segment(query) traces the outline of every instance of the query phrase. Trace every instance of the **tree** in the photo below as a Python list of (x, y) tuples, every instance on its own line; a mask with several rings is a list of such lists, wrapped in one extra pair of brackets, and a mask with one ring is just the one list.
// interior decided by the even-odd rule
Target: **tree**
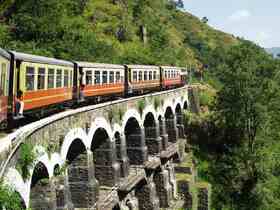
[(209, 19), (207, 17), (203, 17), (202, 20), (202, 22), (206, 24), (207, 22), (208, 24)]
[(184, 8), (184, 4), (183, 0), (178, 0), (176, 3), (176, 7), (182, 9)]
[[(216, 110), (219, 127), (222, 131), (220, 134), (220, 142), (223, 148), (216, 156), (215, 160), (212, 166), (212, 171), (215, 182), (219, 188), (217, 200), (222, 199), (224, 205), (228, 205), (232, 209), (252, 209), (253, 205), (255, 209), (275, 209), (275, 203), (269, 205), (267, 200), (279, 201), (277, 194), (277, 190), (271, 185), (270, 179), (276, 180), (277, 184), (280, 184), (280, 180), (273, 176), (270, 172), (275, 170), (274, 166), (275, 162), (273, 156), (277, 154), (276, 148), (279, 148), (279, 143), (277, 143), (279, 126), (279, 110), (275, 105), (280, 103), (279, 91), (280, 89), (274, 76), (276, 74), (274, 62), (264, 51), (255, 45), (247, 41), (243, 41), (242, 45), (233, 47), (228, 53), (226, 57), (225, 63), (221, 65), (219, 69), (220, 79), (224, 85), (217, 95)], [(224, 174), (220, 178), (218, 174)], [(265, 189), (270, 192), (267, 195)]]

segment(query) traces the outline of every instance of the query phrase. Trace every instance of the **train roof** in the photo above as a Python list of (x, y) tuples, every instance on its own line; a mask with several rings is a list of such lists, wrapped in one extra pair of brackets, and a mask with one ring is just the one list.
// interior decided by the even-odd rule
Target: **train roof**
[(162, 69), (168, 69), (177, 70), (181, 70), (181, 68), (174, 66), (161, 66)]
[(73, 63), (65, 60), (63, 60), (52, 58), (41, 56), (34, 55), (30, 54), (22, 53), (14, 51), (10, 51), (14, 56), (16, 60), (26, 61), (29, 62), (38, 63), (54, 65), (65, 66), (73, 67), (74, 65)]
[(123, 65), (111, 64), (99, 63), (83, 62), (79, 61), (75, 61), (75, 65), (76, 63), (79, 67), (86, 68), (102, 68), (117, 69), (124, 69), (124, 66)]
[(133, 69), (159, 69), (159, 66), (151, 65), (126, 65), (128, 68)]
[(0, 55), (10, 60), (10, 54), (6, 51), (4, 49), (0, 48)]

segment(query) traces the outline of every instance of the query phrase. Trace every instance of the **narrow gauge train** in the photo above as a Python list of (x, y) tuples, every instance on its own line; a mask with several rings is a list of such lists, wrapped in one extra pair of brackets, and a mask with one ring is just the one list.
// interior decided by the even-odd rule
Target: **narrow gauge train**
[(185, 85), (187, 74), (184, 68), (161, 66), (133, 65), (124, 65), (104, 64), (62, 60), (11, 51), (6, 51), (0, 48), (0, 124), (2, 128), (6, 127), (7, 122), (13, 123), (14, 121), (26, 116), (42, 115), (49, 110), (56, 110), (62, 107), (70, 106), (86, 101), (90, 103), (106, 99), (112, 99), (118, 97), (127, 97), (148, 92), (163, 90), (179, 87)]

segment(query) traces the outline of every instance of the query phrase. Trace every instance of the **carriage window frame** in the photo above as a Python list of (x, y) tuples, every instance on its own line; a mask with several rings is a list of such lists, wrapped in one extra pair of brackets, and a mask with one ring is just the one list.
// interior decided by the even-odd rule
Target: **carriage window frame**
[(133, 81), (137, 81), (137, 71), (133, 71)]
[(69, 86), (72, 87), (73, 85), (73, 71), (69, 69)]
[(8, 84), (7, 79), (7, 71), (8, 73), (7, 65), (6, 63), (2, 63), (0, 67), (1, 75), (0, 81), (1, 83), (0, 82), (1, 86), (1, 90), (2, 90), (0, 94), (1, 96), (5, 96), (9, 95), (7, 93), (7, 82)]
[[(55, 69), (53, 68), (48, 68), (48, 76), (47, 80), (48, 86), (47, 84), (48, 89), (56, 88), (55, 87)], [(52, 71), (52, 73), (49, 72)], [(52, 80), (49, 79), (53, 78), (52, 79)]]
[(138, 75), (138, 79), (139, 81), (143, 81), (143, 72), (141, 71), (139, 71)]
[(101, 84), (101, 71), (97, 70), (95, 70), (94, 73), (94, 84), (99, 85)]
[(69, 70), (68, 69), (64, 69), (63, 84), (63, 86), (67, 88), (68, 86), (69, 88)]
[(37, 75), (37, 90), (45, 90), (46, 84), (45, 86), (46, 72), (46, 68), (44, 67), (38, 67), (37, 73), (36, 77)]
[(146, 71), (144, 71), (144, 81), (147, 81), (148, 77), (148, 72)]
[(110, 84), (114, 84), (115, 71), (114, 73), (114, 71), (110, 71), (109, 74), (109, 82)]
[[(63, 77), (63, 70), (61, 69), (56, 69), (56, 88), (59, 88), (63, 87), (63, 79), (62, 81)], [(60, 75), (59, 73), (60, 71)]]
[(108, 71), (102, 71), (102, 84), (108, 84)]
[(153, 80), (157, 80), (157, 72), (155, 71), (153, 71)]
[(148, 79), (150, 82), (153, 78), (152, 79), (153, 75), (152, 71), (149, 71), (148, 75)]
[(121, 76), (120, 71), (117, 71), (116, 74), (116, 83), (120, 83), (121, 81)]
[(92, 70), (88, 70), (86, 71), (85, 72), (85, 84), (88, 85), (92, 85), (93, 83), (93, 78), (92, 80), (93, 76), (93, 71)]
[[(30, 66), (26, 66), (25, 84), (26, 91), (34, 91), (35, 89), (35, 67)], [(28, 73), (29, 69), (31, 71), (33, 71), (33, 73), (29, 72), (31, 73)], [(32, 85), (31, 86), (29, 85), (28, 84), (28, 83)]]

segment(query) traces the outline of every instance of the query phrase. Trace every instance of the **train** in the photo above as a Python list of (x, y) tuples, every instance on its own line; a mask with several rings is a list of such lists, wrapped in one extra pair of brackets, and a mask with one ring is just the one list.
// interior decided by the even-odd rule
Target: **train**
[(172, 89), (186, 85), (188, 74), (185, 68), (170, 66), (132, 65), (125, 65), (107, 64), (64, 60), (29, 54), (13, 51), (8, 51), (0, 48), (0, 127), (5, 128), (10, 124), (23, 118), (30, 116), (43, 116), (45, 113), (67, 107), (85, 103), (93, 104), (106, 100), (111, 100), (122, 97), (129, 97), (150, 92)]

